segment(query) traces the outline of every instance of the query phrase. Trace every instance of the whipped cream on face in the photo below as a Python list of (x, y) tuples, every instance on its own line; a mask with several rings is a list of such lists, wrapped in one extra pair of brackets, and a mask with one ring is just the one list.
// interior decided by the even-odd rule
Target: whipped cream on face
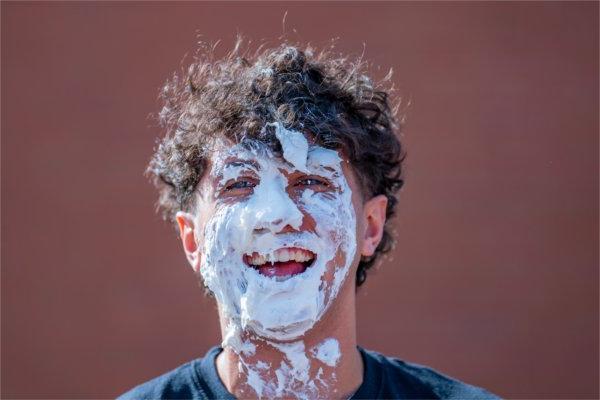
[[(214, 294), (221, 311), (229, 322), (222, 345), (231, 347), (238, 354), (254, 354), (253, 346), (241, 340), (241, 333), (246, 332), (267, 341), (285, 354), (286, 360), (276, 371), (277, 382), (264, 382), (261, 378), (264, 365), (245, 363), (239, 367), (246, 373), (248, 383), (259, 396), (284, 394), (306, 397), (315, 391), (306, 385), (310, 365), (302, 340), (291, 346), (280, 342), (296, 340), (315, 325), (327, 310), (345, 280), (356, 252), (356, 219), (352, 202), (352, 193), (342, 169), (342, 161), (337, 151), (309, 144), (302, 133), (286, 129), (279, 123), (274, 123), (276, 136), (282, 145), (284, 159), (277, 158), (266, 145), (256, 142), (245, 142), (220, 151), (212, 157), (216, 161), (211, 172), (211, 179), (218, 181), (217, 188), (226, 188), (231, 181), (251, 175), (255, 183), (247, 197), (221, 200), (217, 189), (215, 213), (209, 221), (196, 221), (195, 227), (205, 226), (204, 232), (196, 232), (196, 237), (204, 237), (200, 272), (205, 283)], [(281, 279), (260, 274), (251, 264), (259, 264), (264, 260), (281, 260), (285, 258), (312, 262), (304, 272)], [(306, 186), (300, 195), (290, 197), (288, 175), (299, 172), (323, 178), (330, 185), (326, 191), (315, 191)], [(301, 230), (305, 218), (311, 218), (315, 223), (314, 230)], [(328, 365), (335, 356), (329, 356), (323, 362)], [(301, 249), (292, 254), (287, 249)], [(309, 392), (302, 392), (302, 386)]]
[(307, 172), (307, 166), (306, 166), (308, 150), (309, 148), (307, 141), (302, 132), (286, 129), (281, 123), (271, 123), (266, 125), (275, 127), (275, 134), (281, 145), (283, 150), (283, 158), (298, 170), (303, 172)]
[[(356, 247), (355, 240), (356, 220), (351, 201), (352, 192), (342, 171), (341, 160), (336, 151), (312, 145), (306, 155), (306, 167), (309, 173), (326, 178), (335, 189), (326, 193), (305, 189), (300, 199), (294, 201), (287, 192), (288, 181), (282, 171), (293, 172), (293, 168), (274, 156), (267, 147), (237, 145), (226, 152), (220, 160), (234, 157), (248, 162), (235, 166), (216, 165), (212, 172), (219, 176), (225, 170), (224, 179), (238, 176), (246, 170), (258, 178), (258, 183), (248, 197), (236, 202), (219, 205), (213, 217), (207, 222), (203, 233), (204, 241), (200, 271), (205, 283), (212, 291), (231, 324), (240, 326), (243, 331), (249, 329), (260, 336), (278, 340), (292, 340), (302, 335), (319, 320), (339, 290), (354, 257)], [(282, 282), (262, 274), (244, 264), (244, 255), (257, 253), (274, 260), (276, 251), (287, 247), (294, 247), (308, 250), (317, 256), (309, 269)], [(342, 254), (343, 265), (330, 265), (335, 277), (333, 282), (322, 281), (329, 264), (333, 264), (338, 251)], [(304, 216), (300, 208), (316, 222), (315, 232), (300, 231)], [(281, 233), (285, 226), (291, 226), (295, 232)]]

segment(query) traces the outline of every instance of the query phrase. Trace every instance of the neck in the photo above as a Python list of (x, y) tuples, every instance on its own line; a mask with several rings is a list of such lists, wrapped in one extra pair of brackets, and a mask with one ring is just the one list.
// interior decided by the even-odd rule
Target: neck
[[(335, 302), (322, 319), (302, 337), (292, 341), (284, 342), (258, 337), (249, 332), (241, 332), (241, 346), (226, 346), (217, 359), (217, 371), (227, 390), (238, 398), (333, 398), (348, 399), (362, 383), (363, 373), (362, 357), (357, 349), (355, 312), (353, 287), (349, 287), (353, 292), (348, 296), (353, 300)], [(226, 327), (229, 321), (221, 315), (221, 327)]]

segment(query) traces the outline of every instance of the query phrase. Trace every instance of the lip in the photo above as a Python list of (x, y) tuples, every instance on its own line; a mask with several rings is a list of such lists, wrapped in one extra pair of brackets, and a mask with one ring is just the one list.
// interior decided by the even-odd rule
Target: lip
[(312, 257), (309, 261), (301, 262), (295, 260), (291, 260), (283, 262), (278, 261), (276, 262), (265, 262), (264, 264), (254, 265), (249, 262), (251, 258), (259, 255), (258, 251), (250, 254), (246, 254), (243, 256), (243, 260), (247, 267), (255, 269), (262, 275), (270, 277), (285, 278), (300, 274), (313, 265), (317, 257), (317, 255), (311, 251), (303, 248), (295, 247), (285, 247), (277, 250), (286, 249), (290, 251), (298, 250), (310, 253)]

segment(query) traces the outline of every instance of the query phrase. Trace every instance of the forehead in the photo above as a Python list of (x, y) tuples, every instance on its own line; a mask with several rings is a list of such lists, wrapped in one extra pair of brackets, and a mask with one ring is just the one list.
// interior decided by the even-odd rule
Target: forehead
[(231, 170), (248, 169), (258, 172), (274, 168), (286, 175), (294, 173), (304, 173), (308, 174), (321, 172), (328, 173), (340, 172), (346, 175), (350, 165), (347, 159), (340, 151), (324, 148), (315, 144), (307, 145), (304, 151), (294, 151), (291, 155), (284, 151), (275, 151), (268, 144), (255, 141), (251, 143), (235, 144), (220, 143), (213, 148), (207, 161), (205, 176), (216, 177), (221, 176)]

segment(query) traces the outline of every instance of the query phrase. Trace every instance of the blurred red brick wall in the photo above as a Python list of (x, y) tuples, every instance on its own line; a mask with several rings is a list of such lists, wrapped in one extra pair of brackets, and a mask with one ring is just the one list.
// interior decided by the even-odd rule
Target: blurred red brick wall
[(286, 9), (289, 38), (320, 45), (337, 36), (339, 51), (364, 55), (384, 70), (393, 66), (398, 91), (413, 102), (404, 139), (408, 152), (406, 179), (396, 223), (399, 241), (392, 260), (371, 276), (359, 295), (359, 338), (362, 345), (435, 368), (511, 398), (598, 397), (598, 3), (315, 3), (297, 4), (257, 3), (131, 3), (2, 3), (2, 397), (7, 398), (110, 397), (198, 355), (219, 341), (215, 308), (202, 293), (184, 259), (173, 231), (153, 214), (154, 191), (142, 175), (159, 132), (147, 115), (158, 110), (157, 92), (164, 81), (194, 49), (198, 32), (209, 40), (223, 39), (227, 49), (238, 30), (253, 39), (277, 43)]

